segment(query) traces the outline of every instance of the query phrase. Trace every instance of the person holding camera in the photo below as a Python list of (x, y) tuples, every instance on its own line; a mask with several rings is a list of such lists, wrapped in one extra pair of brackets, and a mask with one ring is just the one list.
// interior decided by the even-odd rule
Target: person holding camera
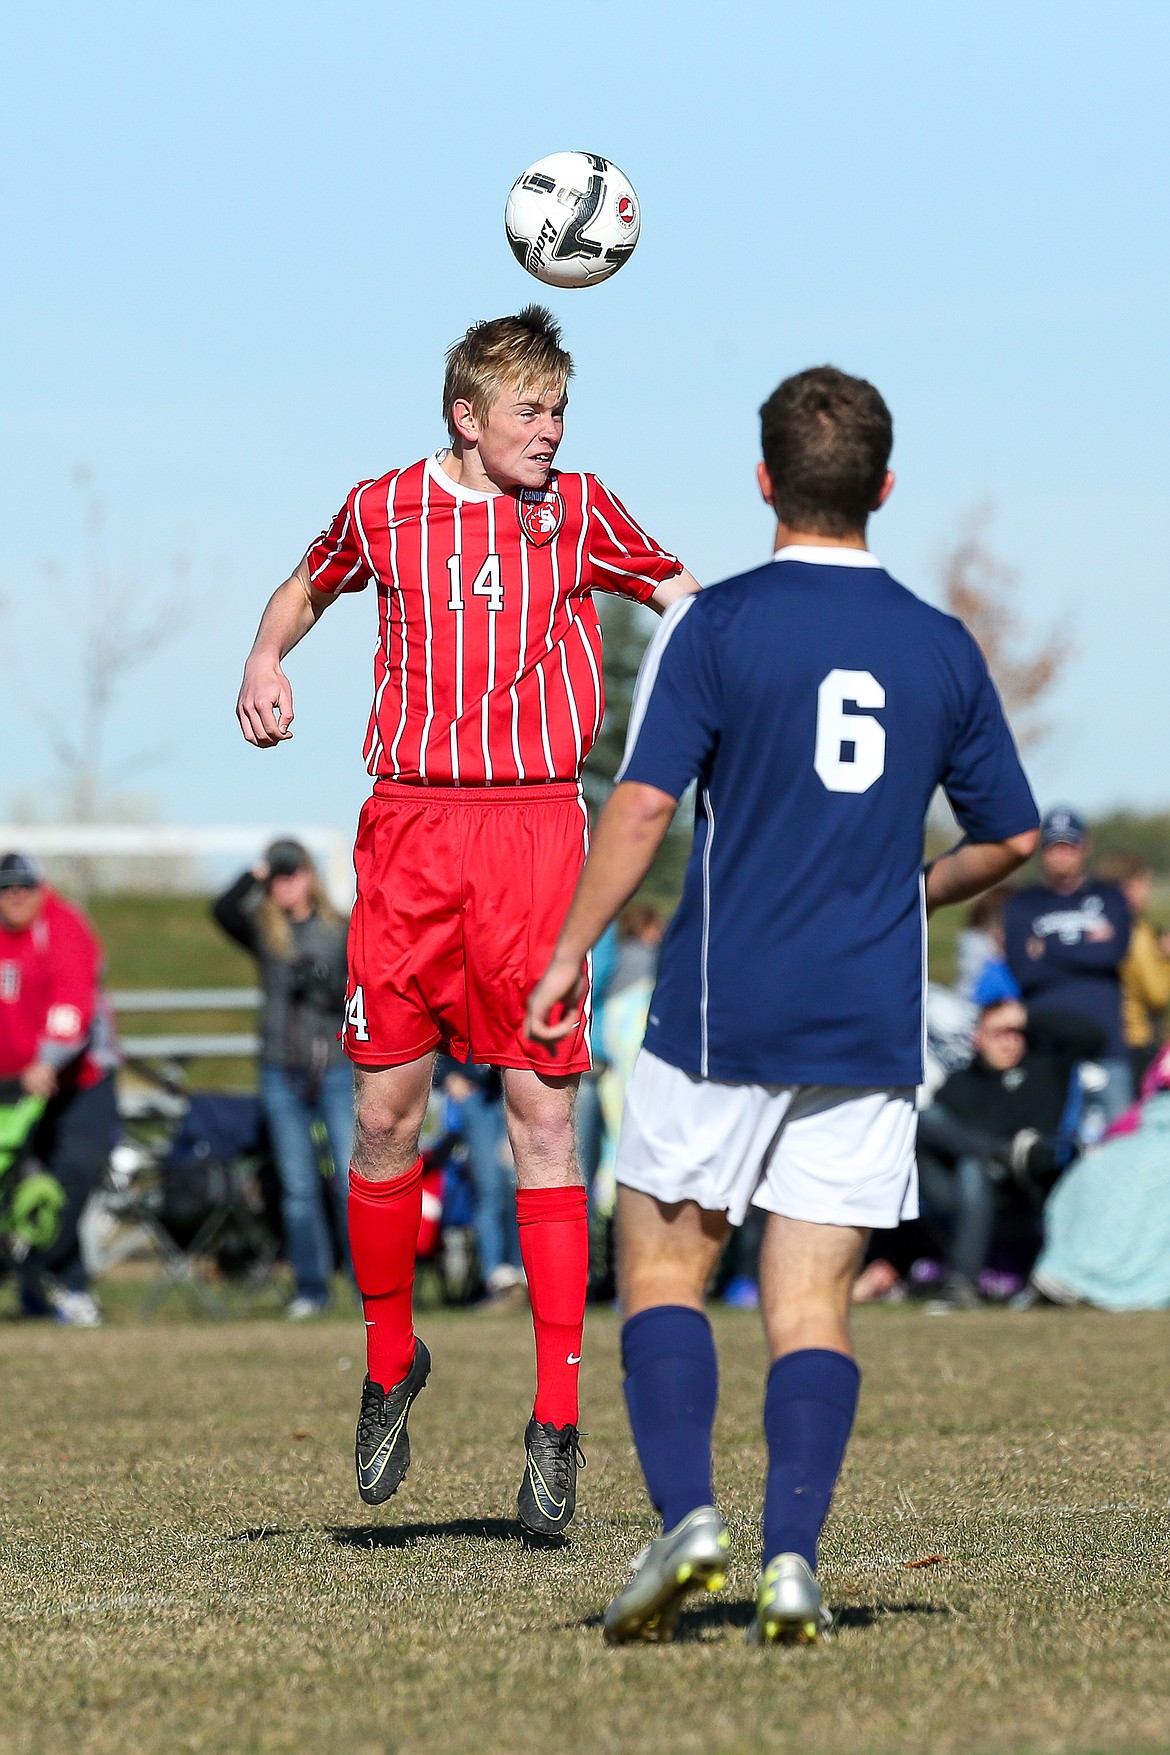
[(352, 1070), (337, 1041), (345, 1003), (347, 921), (331, 906), (309, 853), (299, 842), (287, 838), (274, 841), (259, 864), (244, 873), (213, 902), (212, 913), (219, 926), (257, 960), (262, 990), (260, 1026), (260, 1093), (268, 1124), (280, 1185), (285, 1247), (295, 1278), (295, 1292), (285, 1312), (292, 1321), (311, 1317), (328, 1306), (333, 1253), (323, 1202), (315, 1124), (324, 1127), (335, 1172), (328, 1179), (345, 1265), (349, 1268), (346, 1173), (352, 1150), (354, 1115)]

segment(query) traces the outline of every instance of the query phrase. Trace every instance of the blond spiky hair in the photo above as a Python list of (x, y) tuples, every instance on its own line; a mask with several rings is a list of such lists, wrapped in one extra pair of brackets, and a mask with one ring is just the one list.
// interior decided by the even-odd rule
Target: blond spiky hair
[(563, 395), (573, 371), (571, 357), (562, 345), (560, 327), (546, 308), (531, 304), (516, 315), (478, 322), (448, 351), (443, 393), (443, 416), (452, 438), (457, 437), (451, 416), (455, 400), (467, 400), (477, 421), (482, 421), (502, 390), (513, 387), (521, 393)]

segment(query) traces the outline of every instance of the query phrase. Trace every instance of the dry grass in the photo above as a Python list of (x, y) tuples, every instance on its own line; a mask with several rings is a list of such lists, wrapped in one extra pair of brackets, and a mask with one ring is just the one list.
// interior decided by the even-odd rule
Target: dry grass
[[(588, 1470), (572, 1544), (552, 1553), (522, 1547), (512, 1515), (531, 1355), (526, 1321), (452, 1314), (425, 1318), (437, 1369), (412, 1421), (416, 1466), (398, 1498), (372, 1526), (352, 1487), (348, 1451), (360, 1374), (357, 1323), (125, 1326), (94, 1334), (0, 1325), (2, 1508), (0, 1751), (134, 1755), (135, 1751), (313, 1752), (597, 1750), (838, 1752), (1163, 1750), (1170, 1728), (1166, 1321), (1158, 1317), (984, 1313), (933, 1320), (913, 1310), (862, 1312), (863, 1412), (823, 1551), (823, 1574), (843, 1622), (832, 1649), (765, 1653), (744, 1648), (760, 1477), (761, 1351), (754, 1319), (728, 1312), (717, 1319), (724, 1369), (718, 1485), (735, 1530), (736, 1562), (726, 1595), (686, 1619), (686, 1640), (669, 1649), (606, 1650), (595, 1617), (650, 1527), (623, 1421), (612, 1316), (592, 1319), (586, 1385)], [(908, 1571), (905, 1561), (940, 1554), (944, 1562)]]

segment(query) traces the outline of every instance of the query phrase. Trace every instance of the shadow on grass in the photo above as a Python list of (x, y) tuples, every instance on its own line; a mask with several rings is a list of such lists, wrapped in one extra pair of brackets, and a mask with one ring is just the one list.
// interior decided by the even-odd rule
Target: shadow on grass
[[(699, 1639), (711, 1632), (726, 1628), (746, 1628), (754, 1613), (754, 1600), (712, 1602), (681, 1613), (674, 1636), (676, 1642)], [(596, 1613), (559, 1624), (562, 1630), (577, 1629), (600, 1629), (604, 1619), (601, 1613)]]
[(865, 1628), (872, 1627), (886, 1617), (903, 1615), (948, 1617), (956, 1612), (951, 1606), (916, 1602), (890, 1603), (879, 1602), (869, 1605), (856, 1605), (843, 1608), (835, 1613), (834, 1628)]
[(334, 1542), (340, 1546), (371, 1550), (385, 1548), (400, 1550), (424, 1541), (451, 1537), (512, 1544), (543, 1551), (554, 1551), (567, 1546), (565, 1537), (540, 1537), (529, 1533), (517, 1519), (467, 1518), (438, 1523), (330, 1527), (327, 1532)]
[[(754, 1599), (710, 1601), (681, 1613), (678, 1620), (675, 1642), (698, 1641), (725, 1630), (747, 1628), (756, 1613)], [(955, 1612), (948, 1606), (923, 1603), (878, 1603), (847, 1607), (836, 1613), (833, 1628), (871, 1628), (887, 1616), (907, 1615), (926, 1616), (948, 1616)], [(574, 1621), (561, 1624), (564, 1628), (601, 1628), (602, 1614), (594, 1614)]]

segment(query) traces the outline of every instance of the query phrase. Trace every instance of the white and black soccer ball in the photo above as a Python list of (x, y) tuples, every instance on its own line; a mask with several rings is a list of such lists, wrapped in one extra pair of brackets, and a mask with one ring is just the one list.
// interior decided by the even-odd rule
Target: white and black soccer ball
[(557, 152), (538, 160), (515, 181), (506, 203), (505, 224), (509, 243), (521, 267), (544, 283), (563, 288), (585, 287), (611, 278), (633, 252), (640, 232), (640, 207), (630, 181), (613, 163), (597, 155), (580, 152)]

